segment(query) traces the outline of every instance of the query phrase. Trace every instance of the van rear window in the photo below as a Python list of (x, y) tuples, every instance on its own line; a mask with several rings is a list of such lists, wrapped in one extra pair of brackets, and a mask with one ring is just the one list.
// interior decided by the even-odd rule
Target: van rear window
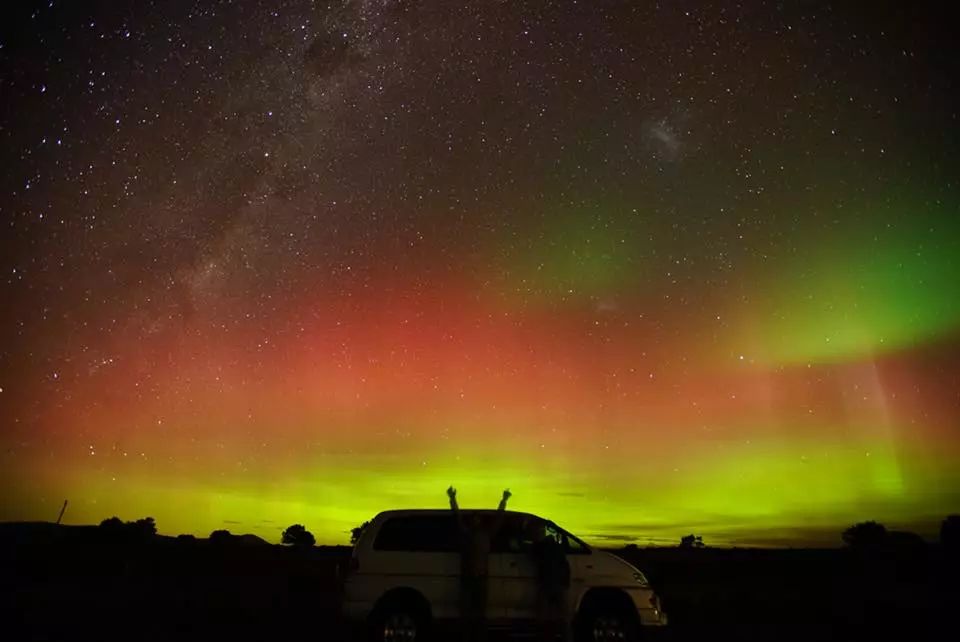
[(432, 552), (456, 552), (458, 548), (458, 531), (454, 515), (427, 515), (425, 516), (411, 516), (395, 517), (385, 522), (379, 531), (373, 545), (374, 550), (389, 551)]

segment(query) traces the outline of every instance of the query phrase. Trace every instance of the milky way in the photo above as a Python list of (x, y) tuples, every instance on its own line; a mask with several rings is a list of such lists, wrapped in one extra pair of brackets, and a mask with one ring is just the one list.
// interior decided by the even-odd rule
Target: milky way
[(204, 534), (223, 526), (277, 540), (283, 527), (298, 521), (332, 544), (380, 509), (443, 505), (445, 487), (457, 484), (465, 505), (489, 505), (509, 486), (517, 508), (545, 514), (592, 541), (672, 542), (692, 531), (715, 543), (833, 543), (844, 526), (865, 518), (929, 533), (946, 513), (960, 511), (960, 195), (957, 188), (956, 65), (946, 18), (921, 4), (871, 3), (869, 10), (809, 2), (341, 2), (28, 3), (4, 17), (0, 48), (0, 302), (0, 519), (52, 519), (67, 497), (69, 523), (154, 515), (162, 532)]

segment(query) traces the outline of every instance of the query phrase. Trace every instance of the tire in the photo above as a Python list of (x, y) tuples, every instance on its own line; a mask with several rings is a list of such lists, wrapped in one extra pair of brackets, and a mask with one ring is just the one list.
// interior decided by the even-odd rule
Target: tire
[(637, 642), (639, 638), (639, 628), (635, 617), (624, 609), (610, 608), (593, 608), (586, 612), (580, 619), (576, 637), (578, 642)]
[(391, 600), (378, 608), (375, 614), (371, 617), (368, 638), (369, 642), (423, 642), (429, 639), (428, 631), (429, 621), (422, 608), (407, 600)]

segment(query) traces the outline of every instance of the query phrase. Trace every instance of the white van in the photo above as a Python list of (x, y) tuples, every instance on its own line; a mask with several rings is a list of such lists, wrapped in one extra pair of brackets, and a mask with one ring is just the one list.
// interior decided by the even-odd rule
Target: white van
[[(357, 628), (362, 628), (371, 639), (383, 642), (420, 640), (456, 621), (459, 615), (460, 557), (458, 550), (459, 528), (451, 510), (398, 510), (379, 513), (364, 530), (355, 547), (344, 588), (344, 616)], [(571, 572), (568, 609), (577, 640), (629, 640), (637, 638), (644, 627), (662, 627), (668, 622), (657, 597), (641, 571), (614, 555), (594, 550), (553, 523), (525, 513), (506, 511), (502, 528), (493, 540), (489, 561), (489, 593), (486, 617), (491, 630), (525, 631), (535, 622), (538, 594), (537, 576), (524, 521), (535, 520), (565, 549)], [(495, 511), (460, 510), (464, 517), (477, 512), (489, 515)]]

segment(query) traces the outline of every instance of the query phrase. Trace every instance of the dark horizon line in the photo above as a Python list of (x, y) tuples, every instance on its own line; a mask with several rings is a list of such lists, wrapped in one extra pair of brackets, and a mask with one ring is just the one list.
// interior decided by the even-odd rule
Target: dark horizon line
[[(801, 540), (777, 539), (765, 541), (762, 538), (751, 543), (733, 543), (727, 540), (714, 545), (707, 541), (702, 547), (717, 550), (842, 550), (847, 548), (837, 534), (837, 544), (830, 544), (822, 540)], [(601, 549), (620, 549), (631, 547), (642, 549), (669, 549), (680, 548), (680, 539), (671, 539), (660, 537), (639, 538), (615, 535), (595, 535), (585, 539), (592, 548)], [(41, 520), (23, 520), (19, 521), (0, 521), (0, 530), (5, 526), (41, 526), (53, 529), (61, 528), (94, 529), (100, 528), (100, 524), (67, 524)], [(906, 533), (918, 536), (928, 545), (940, 545), (939, 539), (928, 537), (918, 532), (891, 529), (887, 533)], [(158, 531), (156, 536), (174, 540), (182, 536), (189, 536), (199, 540), (209, 540), (209, 535), (197, 535), (193, 533), (166, 534)], [(234, 537), (253, 536), (272, 546), (288, 547), (288, 545), (272, 542), (254, 533), (229, 533)], [(353, 548), (350, 543), (327, 543), (316, 541), (314, 547), (341, 548)], [(216, 530), (230, 530), (225, 528)]]

